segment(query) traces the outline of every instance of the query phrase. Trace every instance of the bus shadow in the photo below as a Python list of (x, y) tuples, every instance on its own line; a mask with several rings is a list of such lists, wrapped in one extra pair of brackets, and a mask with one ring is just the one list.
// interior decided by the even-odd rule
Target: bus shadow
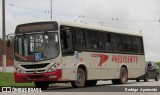
[(114, 85), (112, 84), (102, 84), (98, 85), (89, 87), (87, 87), (74, 88), (71, 86), (52, 86), (50, 87), (46, 90), (43, 91), (62, 91), (60, 90), (66, 91), (70, 91), (71, 90), (75, 92), (80, 90), (81, 88), (81, 90), (88, 89), (96, 88), (96, 87), (109, 86)]
[[(108, 84), (99, 84), (95, 86), (87, 87), (74, 88), (70, 85), (71, 86), (51, 86), (46, 90), (43, 91), (45, 92), (46, 91), (50, 92), (51, 91), (58, 91), (56, 92), (62, 91), (62, 90), (67, 92), (68, 90), (68, 92), (71, 91), (75, 91), (73, 92), (80, 91), (85, 91), (89, 89), (102, 88), (100, 87), (104, 88), (103, 87), (118, 86), (125, 86), (125, 84), (120, 84), (122, 85), (118, 84), (117, 85), (110, 83), (106, 83)], [(125, 83), (128, 84), (135, 84), (138, 82), (127, 82), (129, 83)]]
[[(94, 89), (105, 88), (117, 86), (117, 87), (122, 86), (130, 86), (130, 84), (135, 84), (136, 87), (136, 83), (137, 84), (140, 82), (133, 81), (129, 81), (131, 82), (127, 82), (126, 84), (116, 84), (118, 85), (110, 83), (104, 84), (99, 84), (95, 86), (87, 87), (73, 88), (71, 85), (67, 86), (51, 86), (46, 90), (42, 90), (45, 92), (59, 92), (63, 91), (64, 92), (80, 92), (78, 91), (83, 92), (91, 91), (91, 89)], [(152, 81), (147, 81), (150, 82), (156, 82), (154, 81), (150, 80)], [(145, 81), (139, 81), (141, 82), (139, 83), (143, 82)], [(93, 90), (92, 92), (94, 92)]]

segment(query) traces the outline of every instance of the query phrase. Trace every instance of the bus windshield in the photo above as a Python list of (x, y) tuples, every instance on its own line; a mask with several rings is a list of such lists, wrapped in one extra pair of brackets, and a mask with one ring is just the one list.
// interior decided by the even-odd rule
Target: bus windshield
[(39, 61), (51, 59), (57, 57), (59, 53), (59, 48), (58, 33), (56, 32), (45, 32), (47, 31), (39, 33), (38, 32), (35, 34), (27, 34), (19, 35), (15, 36), (15, 60), (20, 61), (26, 61), (24, 62), (31, 61)]

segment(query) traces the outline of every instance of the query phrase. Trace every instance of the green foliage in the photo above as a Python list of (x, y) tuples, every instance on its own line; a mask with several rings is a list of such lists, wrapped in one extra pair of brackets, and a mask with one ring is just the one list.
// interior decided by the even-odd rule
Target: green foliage
[[(160, 62), (156, 62), (156, 63), (159, 68), (159, 72), (160, 70)], [(160, 76), (159, 77), (160, 79)]]
[(157, 65), (160, 65), (160, 62), (156, 62)]
[(156, 63), (159, 68), (159, 72), (160, 70), (160, 62), (156, 62)]

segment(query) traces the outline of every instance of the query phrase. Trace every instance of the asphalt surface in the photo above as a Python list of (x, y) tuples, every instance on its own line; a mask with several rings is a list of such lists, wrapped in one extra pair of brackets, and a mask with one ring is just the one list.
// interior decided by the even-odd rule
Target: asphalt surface
[[(145, 88), (145, 87), (149, 88), (147, 87), (155, 87), (156, 89), (160, 89), (160, 81), (150, 80), (147, 82), (142, 82), (144, 81), (136, 82), (135, 80), (131, 80), (129, 81), (125, 84), (121, 85), (114, 85), (110, 82), (112, 81), (99, 81), (97, 85), (98, 86), (90, 87), (76, 88), (72, 88), (70, 84), (65, 84), (65, 87), (64, 84), (59, 86), (52, 86), (50, 87), (46, 90), (41, 90), (44, 92), (38, 93), (0, 93), (0, 95), (23, 95), (21, 94), (26, 95), (160, 95), (160, 92), (130, 92), (124, 91), (125, 88), (135, 88), (135, 89), (139, 87)], [(105, 91), (103, 90), (102, 92), (102, 89), (109, 89), (112, 91)], [(123, 88), (119, 90), (124, 90), (122, 91), (116, 92), (118, 91), (115, 91), (120, 89), (118, 88)]]
[[(156, 81), (152, 79), (151, 78), (148, 82), (144, 82), (142, 79), (140, 82), (136, 82), (135, 80), (130, 80), (125, 84), (121, 85), (123, 84), (119, 85), (114, 85), (110, 82), (112, 81), (99, 81), (96, 86), (92, 87), (86, 87), (78, 88), (74, 88), (69, 84), (68, 84), (64, 86), (52, 86), (47, 89), (48, 90), (43, 90), (43, 92), (129, 92), (130, 90), (131, 87), (132, 89), (131, 93), (132, 91), (135, 92), (137, 88), (139, 90), (141, 89), (139, 88), (145, 89), (149, 89), (154, 88), (158, 90), (159, 92), (160, 90), (160, 81)], [(155, 92), (157, 92), (156, 90)], [(129, 91), (128, 90), (129, 88)]]

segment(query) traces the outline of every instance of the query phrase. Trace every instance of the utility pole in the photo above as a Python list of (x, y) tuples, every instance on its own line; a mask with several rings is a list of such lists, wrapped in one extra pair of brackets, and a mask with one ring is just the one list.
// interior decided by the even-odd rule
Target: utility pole
[(50, 9), (51, 13), (51, 21), (52, 19), (52, 0), (50, 0), (51, 6), (51, 11)]
[(6, 28), (5, 30), (5, 0), (2, 0), (2, 29), (3, 43), (3, 55), (2, 60), (3, 72), (7, 71), (6, 70), (6, 41), (5, 34), (6, 36), (5, 32)]
[(80, 23), (86, 22), (84, 21), (83, 21), (85, 17), (84, 15), (79, 15), (80, 21)]
[(102, 21), (101, 22), (97, 22), (101, 24), (102, 27), (104, 23), (107, 23)]

